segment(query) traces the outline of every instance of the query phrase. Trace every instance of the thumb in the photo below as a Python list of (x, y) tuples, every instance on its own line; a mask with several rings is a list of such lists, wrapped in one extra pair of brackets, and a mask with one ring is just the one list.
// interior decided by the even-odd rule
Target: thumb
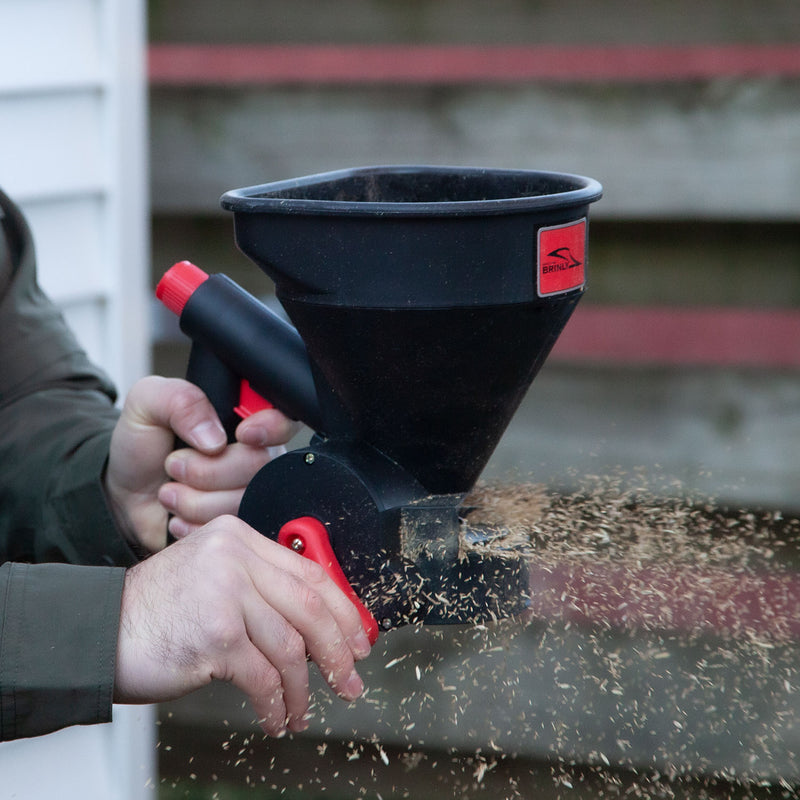
[(124, 412), (129, 424), (135, 427), (150, 428), (155, 427), (170, 430), (188, 445), (207, 454), (219, 453), (227, 445), (227, 437), (222, 425), (211, 403), (201, 389), (189, 382), (181, 379), (151, 376), (140, 381), (133, 387), (126, 400)]

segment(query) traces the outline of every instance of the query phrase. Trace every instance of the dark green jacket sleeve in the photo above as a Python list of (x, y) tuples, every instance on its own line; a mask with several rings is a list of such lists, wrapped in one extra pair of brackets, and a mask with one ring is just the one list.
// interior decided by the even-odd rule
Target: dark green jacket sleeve
[(28, 227), (17, 208), (0, 192), (0, 565), (0, 738), (38, 735), (74, 723), (89, 723), (110, 720), (118, 616), (124, 565), (135, 563), (135, 556), (115, 527), (105, 501), (102, 480), (111, 434), (117, 418), (114, 390), (105, 376), (90, 363), (54, 305), (43, 294), (36, 283), (34, 251)]
[(0, 561), (58, 561), (87, 564), (132, 563), (132, 553), (115, 529), (104, 499), (101, 482), (111, 434), (118, 416), (113, 386), (88, 360), (55, 306), (43, 294), (36, 283), (34, 251), (28, 227), (17, 208), (0, 192), (0, 418)]
[(57, 564), (35, 565), (5, 563), (0, 568), (0, 607), (3, 611), (0, 642), (0, 741), (44, 734), (70, 725), (107, 722), (110, 718), (120, 602), (124, 570), (118, 568), (77, 566)]

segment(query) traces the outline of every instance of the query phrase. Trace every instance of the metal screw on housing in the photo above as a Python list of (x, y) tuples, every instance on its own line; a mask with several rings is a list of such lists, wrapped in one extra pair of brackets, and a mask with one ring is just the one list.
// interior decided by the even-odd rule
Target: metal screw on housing
[(315, 459), (315, 457), (314, 453), (306, 453), (304, 459), (305, 463), (310, 465), (314, 463)]
[(391, 619), (389, 618), (385, 618), (383, 619), (382, 619), (380, 624), (383, 629), (387, 631), (391, 629), (393, 624)]
[(297, 536), (292, 539), (290, 543), (290, 548), (295, 552), (301, 554), (305, 551), (305, 543), (301, 537)]

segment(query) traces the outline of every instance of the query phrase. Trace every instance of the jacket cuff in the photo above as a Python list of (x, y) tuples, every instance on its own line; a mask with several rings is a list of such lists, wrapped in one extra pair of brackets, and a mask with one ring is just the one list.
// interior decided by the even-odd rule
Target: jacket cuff
[(71, 725), (109, 722), (111, 717), (121, 597), (125, 570), (117, 567), (91, 567), (56, 564), (35, 565), (8, 563), (0, 567), (0, 739), (5, 740), (42, 735)]
[(82, 444), (78, 451), (72, 455), (64, 479), (60, 483), (57, 494), (51, 498), (50, 504), (55, 515), (55, 529), (60, 530), (79, 554), (76, 560), (82, 563), (122, 566), (133, 566), (145, 555), (136, 551), (119, 530), (110, 509), (104, 486), (104, 477), (109, 451), (111, 432), (97, 436)]

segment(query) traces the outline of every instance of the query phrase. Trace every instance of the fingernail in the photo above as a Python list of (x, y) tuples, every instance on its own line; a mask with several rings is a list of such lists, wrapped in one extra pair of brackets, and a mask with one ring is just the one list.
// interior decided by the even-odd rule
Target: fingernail
[(158, 493), (158, 498), (159, 500), (166, 510), (171, 512), (175, 510), (177, 502), (177, 494), (172, 486), (166, 485), (161, 488)]
[(288, 723), (288, 728), (293, 732), (301, 732), (307, 730), (309, 726), (309, 721), (305, 716), (303, 717), (290, 719)]
[(172, 517), (168, 524), (168, 529), (171, 535), (177, 539), (187, 536), (192, 531), (188, 523), (178, 517)]
[(269, 432), (267, 428), (256, 423), (243, 423), (244, 427), (240, 428), (237, 432), (237, 438), (244, 443), (252, 447), (266, 447), (271, 444)]
[(204, 450), (214, 450), (224, 445), (227, 441), (227, 437), (223, 428), (218, 421), (205, 421), (194, 427), (190, 432), (190, 436), (194, 441), (197, 447)]
[(165, 462), (165, 470), (170, 478), (179, 482), (185, 482), (186, 472), (186, 466), (184, 458), (177, 452), (172, 452), (167, 458)]
[(346, 697), (353, 700), (359, 697), (364, 692), (364, 684), (361, 678), (357, 672), (353, 670), (347, 680), (344, 687)]

